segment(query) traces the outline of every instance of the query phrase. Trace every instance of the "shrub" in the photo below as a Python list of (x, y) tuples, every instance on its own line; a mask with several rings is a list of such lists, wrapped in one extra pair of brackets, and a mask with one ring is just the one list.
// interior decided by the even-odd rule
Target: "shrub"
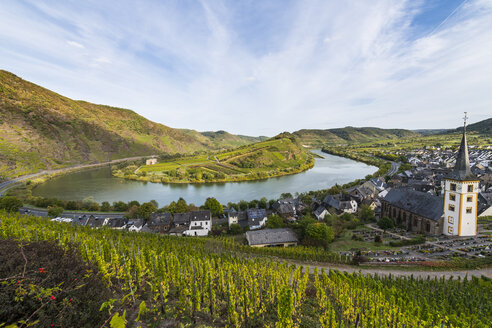
[(396, 226), (393, 220), (388, 217), (383, 217), (377, 222), (378, 227), (384, 230), (390, 229)]
[[(105, 320), (105, 313), (99, 311), (101, 304), (113, 296), (106, 287), (100, 275), (96, 266), (84, 262), (75, 247), (69, 247), (66, 251), (52, 242), (34, 242), (20, 246), (15, 240), (0, 240), (0, 277), (14, 277), (4, 281), (0, 290), (0, 322), (14, 325), (29, 318), (30, 323), (40, 320), (35, 327), (100, 327)], [(23, 278), (24, 265), (26, 265)]]
[(10, 212), (18, 212), (19, 208), (23, 206), (23, 202), (19, 199), (15, 197), (11, 196), (8, 196), (0, 198), (0, 209), (3, 209)]
[(64, 209), (62, 207), (56, 206), (50, 206), (46, 209), (48, 209), (48, 216), (53, 217), (58, 217), (63, 214)]
[(230, 225), (229, 230), (230, 234), (235, 235), (241, 234), (243, 230), (241, 226), (238, 224), (231, 224), (231, 227)]

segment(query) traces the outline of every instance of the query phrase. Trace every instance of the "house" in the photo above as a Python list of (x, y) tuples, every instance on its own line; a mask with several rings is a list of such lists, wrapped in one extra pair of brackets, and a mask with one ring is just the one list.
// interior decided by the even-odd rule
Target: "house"
[(146, 160), (146, 165), (152, 165), (157, 164), (157, 158), (151, 158)]
[(90, 215), (88, 219), (87, 218), (86, 226), (89, 226), (95, 228), (99, 228), (103, 226), (103, 225), (108, 222), (106, 220), (102, 218), (96, 217), (94, 215)]
[(128, 230), (129, 231), (136, 232), (140, 232), (143, 227), (145, 223), (143, 219), (132, 219), (130, 220), (129, 220), (126, 226), (126, 227)]
[(386, 216), (394, 220), (397, 225), (404, 226), (409, 231), (431, 235), (441, 235), (443, 226), (443, 198), (426, 193), (420, 192), (407, 188), (397, 189), (395, 188), (390, 190), (384, 199), (381, 200), (381, 215)]
[(173, 214), (173, 218), (172, 221), (174, 227), (183, 226), (189, 227), (191, 218), (190, 215), (192, 214), (188, 212), (186, 213), (177, 213)]
[(171, 229), (172, 221), (172, 217), (170, 212), (165, 212), (161, 213), (155, 212), (151, 214), (147, 223), (148, 228), (154, 232), (163, 233), (167, 232)]
[(230, 228), (232, 224), (239, 224), (239, 215), (238, 211), (237, 211), (233, 208), (232, 208), (228, 211), (227, 215), (228, 219), (228, 227)]
[(183, 235), (192, 236), (207, 236), (211, 230), (212, 225), (211, 212), (208, 210), (202, 210), (200, 211), (194, 211), (190, 213), (190, 224), (188, 230), (183, 231)]
[(313, 212), (317, 219), (319, 220), (323, 220), (326, 215), (329, 214), (328, 210), (323, 206), (321, 205)]
[(296, 214), (296, 210), (295, 201), (291, 198), (286, 198), (288, 199), (284, 199), (278, 200), (272, 204), (272, 209), (280, 216), (285, 219), (287, 219), (294, 218)]
[(119, 230), (124, 229), (127, 223), (127, 220), (123, 218), (112, 218), (108, 220), (107, 226), (113, 229), (117, 229)]
[(299, 241), (294, 231), (288, 228), (281, 228), (279, 229), (266, 229), (255, 231), (250, 231), (246, 232), (245, 236), (249, 246), (254, 247), (263, 247), (282, 246), (284, 247), (297, 245)]
[(478, 194), (478, 199), (477, 197), (478, 205), (478, 216), (481, 217), (488, 216), (492, 216), (492, 193), (483, 193), (483, 192)]
[(328, 195), (324, 198), (323, 203), (323, 205), (327, 208), (331, 207), (335, 209), (339, 214), (342, 213), (356, 213), (358, 208), (358, 204), (355, 200), (346, 198), (341, 195)]
[(249, 209), (246, 211), (248, 220), (248, 224), (251, 230), (258, 229), (259, 229), (265, 225), (267, 220), (267, 216), (266, 211), (265, 209)]

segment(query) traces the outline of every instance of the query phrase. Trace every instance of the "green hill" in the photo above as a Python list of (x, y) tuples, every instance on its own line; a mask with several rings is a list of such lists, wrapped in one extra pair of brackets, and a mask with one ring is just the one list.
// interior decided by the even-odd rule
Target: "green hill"
[[(492, 135), (492, 118), (489, 118), (484, 120), (471, 124), (467, 126), (467, 131), (473, 131), (481, 134), (488, 135)], [(459, 127), (454, 131), (463, 131), (463, 127)]]
[(194, 130), (184, 129), (179, 129), (183, 132), (195, 138), (204, 144), (213, 149), (228, 149), (246, 145), (257, 142), (263, 141), (269, 138), (262, 136), (258, 137), (254, 137), (241, 135), (234, 135), (225, 131), (221, 130), (214, 132), (213, 131), (199, 132)]
[(0, 69), (0, 180), (19, 176), (39, 171), (84, 163), (100, 162), (113, 159), (156, 154), (192, 153), (199, 150), (218, 149), (228, 148), (257, 141), (255, 138), (235, 136), (222, 131), (216, 132), (217, 136), (189, 133), (150, 121), (130, 110), (73, 100), (24, 80), (9, 72)]
[(201, 155), (162, 160), (157, 164), (140, 166), (131, 165), (113, 172), (116, 176), (130, 179), (160, 183), (189, 183), (220, 182), (254, 180), (296, 173), (309, 169), (314, 165), (314, 160), (311, 154), (300, 145), (295, 137), (289, 134), (282, 134), (277, 137), (249, 145), (239, 147), (231, 150)]
[(363, 127), (359, 128), (355, 127), (347, 127), (343, 128), (329, 129), (324, 130), (314, 129), (305, 129), (294, 132), (293, 134), (300, 139), (302, 144), (317, 147), (324, 145), (346, 144), (372, 142), (372, 141), (396, 139), (398, 138), (413, 137), (420, 136), (420, 134), (409, 130), (401, 129), (385, 129), (370, 127)]

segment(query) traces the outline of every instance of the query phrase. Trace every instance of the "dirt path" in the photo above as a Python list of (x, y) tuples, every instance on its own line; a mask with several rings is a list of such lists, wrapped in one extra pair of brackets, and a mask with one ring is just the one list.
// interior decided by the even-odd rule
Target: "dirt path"
[(397, 268), (383, 268), (379, 267), (375, 268), (361, 268), (347, 265), (315, 263), (302, 262), (293, 260), (278, 259), (276, 261), (290, 263), (299, 266), (309, 267), (312, 274), (314, 272), (314, 268), (318, 268), (318, 273), (322, 268), (326, 271), (330, 270), (337, 270), (343, 272), (352, 273), (356, 272), (365, 275), (391, 276), (400, 277), (408, 277), (413, 275), (413, 277), (425, 278), (429, 277), (432, 279), (436, 277), (439, 278), (443, 277), (447, 279), (453, 277), (454, 279), (474, 276), (479, 277), (483, 276), (492, 279), (492, 268), (488, 268), (471, 270), (441, 271), (427, 271), (423, 268), (419, 271), (415, 266), (411, 267), (407, 270), (401, 267)]

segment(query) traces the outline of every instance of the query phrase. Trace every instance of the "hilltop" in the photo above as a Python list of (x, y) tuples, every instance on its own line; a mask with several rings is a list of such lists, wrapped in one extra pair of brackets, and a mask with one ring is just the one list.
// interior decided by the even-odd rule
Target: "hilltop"
[(2, 132), (0, 138), (0, 179), (11, 178), (43, 170), (63, 167), (84, 163), (102, 162), (114, 159), (144, 155), (161, 154), (191, 153), (203, 150), (229, 148), (238, 144), (242, 145), (256, 141), (255, 138), (237, 137), (224, 132), (222, 138), (193, 134), (150, 121), (130, 110), (74, 100), (68, 98), (20, 78), (9, 72), (0, 70), (0, 128)]
[(158, 164), (137, 166), (131, 165), (113, 172), (116, 176), (130, 179), (162, 183), (193, 183), (239, 181), (262, 179), (301, 172), (310, 168), (314, 165), (314, 160), (311, 154), (301, 146), (293, 135), (284, 133), (276, 137), (260, 142), (236, 148), (232, 150), (195, 156), (191, 156), (169, 159), (162, 159)]
[(419, 133), (403, 129), (384, 129), (372, 127), (344, 127), (346, 128), (324, 129), (326, 130), (316, 129), (304, 129), (294, 132), (293, 134), (300, 139), (303, 144), (315, 147), (326, 145), (363, 143), (381, 140), (386, 140), (420, 136)]
[(215, 131), (211, 131), (199, 132), (194, 130), (184, 129), (179, 129), (183, 132), (195, 138), (212, 149), (219, 149), (223, 148), (227, 149), (246, 145), (257, 142), (259, 142), (269, 139), (265, 136), (255, 137), (240, 135), (235, 135), (223, 130)]

